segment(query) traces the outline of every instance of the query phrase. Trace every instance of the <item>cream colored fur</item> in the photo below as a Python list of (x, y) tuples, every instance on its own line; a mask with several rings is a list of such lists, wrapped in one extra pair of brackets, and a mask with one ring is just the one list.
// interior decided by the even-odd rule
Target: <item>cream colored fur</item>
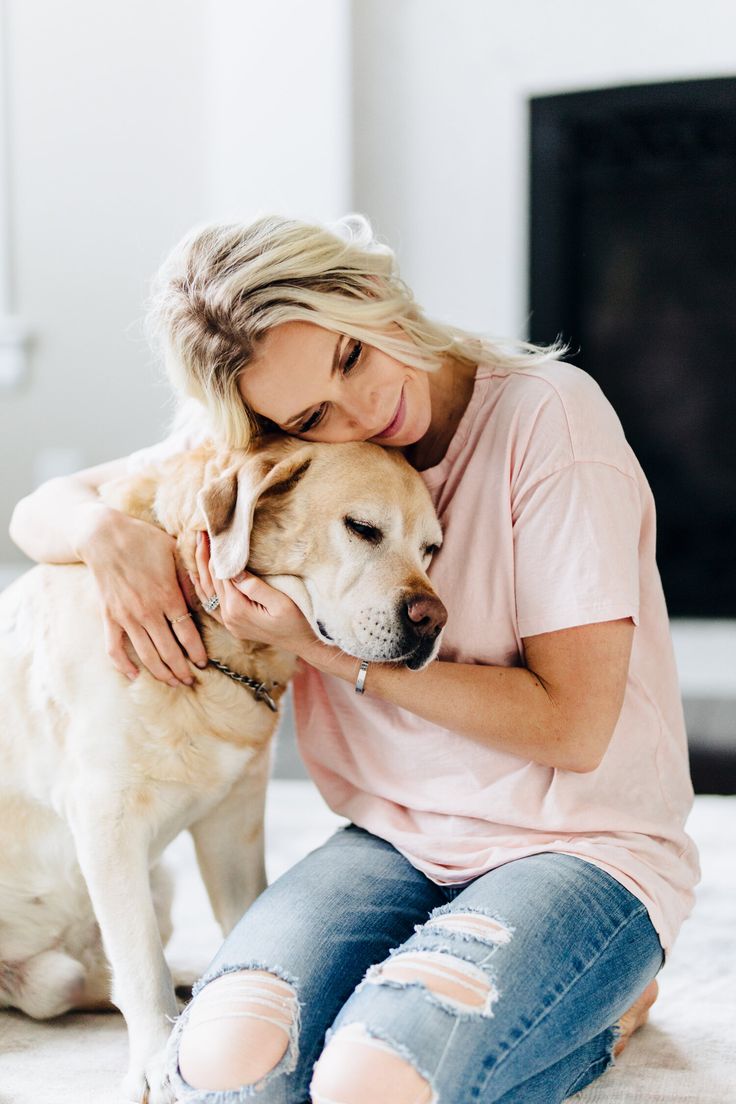
[[(169, 888), (156, 865), (165, 847), (181, 830), (189, 829), (214, 912), (225, 935), (265, 884), (263, 853), (263, 809), (275, 715), (248, 691), (214, 668), (192, 669), (196, 685), (175, 689), (155, 680), (144, 669), (132, 684), (114, 669), (106, 653), (93, 581), (84, 564), (37, 566), (0, 595), (0, 760), (0, 1003), (44, 1019), (74, 1008), (103, 1006), (112, 998), (124, 1013), (129, 1030), (130, 1065), (122, 1097), (141, 1100), (148, 1084), (151, 1104), (172, 1100), (161, 1073), (161, 1053), (178, 1007), (162, 950), (169, 933)], [(176, 537), (180, 571), (193, 570), (195, 531), (209, 529), (215, 573), (228, 578), (247, 565), (293, 597), (317, 632), (358, 657), (404, 661), (417, 668), (436, 655), (440, 636), (411, 644), (400, 608), (408, 595), (434, 596), (426, 572), (429, 546), (440, 544), (440, 530), (424, 485), (402, 458), (371, 445), (310, 445), (276, 440), (252, 455), (202, 448), (101, 488), (101, 498), (119, 509), (159, 525)], [(193, 611), (210, 656), (251, 677), (278, 683), (273, 696), (280, 699), (293, 669), (293, 657), (271, 647), (236, 640), (200, 608)], [(368, 540), (348, 527), (347, 518), (381, 530), (381, 541)]]

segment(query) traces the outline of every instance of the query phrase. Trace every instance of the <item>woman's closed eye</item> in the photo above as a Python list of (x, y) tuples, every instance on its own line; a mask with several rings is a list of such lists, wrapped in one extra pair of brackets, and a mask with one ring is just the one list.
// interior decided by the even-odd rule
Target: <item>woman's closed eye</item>
[[(356, 341), (342, 363), (341, 372), (342, 376), (347, 376), (356, 366), (360, 360), (363, 350), (362, 342)], [(314, 411), (310, 415), (304, 423), (298, 428), (297, 432), (302, 434), (306, 433), (315, 428), (323, 419), (327, 410), (328, 404), (324, 403)]]
[(305, 433), (314, 428), (322, 421), (326, 408), (326, 404), (321, 404), (321, 406), (309, 416), (309, 417), (297, 430), (298, 433)]
[(345, 376), (356, 366), (361, 356), (363, 347), (362, 342), (357, 341), (353, 346), (350, 352), (343, 363), (342, 368), (342, 374)]

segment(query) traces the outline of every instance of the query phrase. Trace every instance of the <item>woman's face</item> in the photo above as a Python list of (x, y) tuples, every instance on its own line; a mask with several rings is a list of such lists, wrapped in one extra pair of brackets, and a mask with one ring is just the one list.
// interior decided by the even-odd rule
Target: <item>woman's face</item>
[(239, 391), (249, 408), (290, 434), (320, 442), (374, 441), (386, 446), (405, 447), (415, 443), (428, 431), (431, 418), (429, 375), (426, 371), (405, 365), (377, 349), (314, 324), (302, 322), (288, 322), (272, 328), (259, 345), (254, 358), (239, 377)]

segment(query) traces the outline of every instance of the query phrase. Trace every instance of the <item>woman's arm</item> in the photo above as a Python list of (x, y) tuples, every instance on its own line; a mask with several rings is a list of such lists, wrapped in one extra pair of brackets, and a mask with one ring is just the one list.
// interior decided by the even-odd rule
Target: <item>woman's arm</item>
[(140, 672), (125, 648), (128, 638), (141, 662), (153, 676), (174, 686), (193, 682), (187, 656), (200, 667), (207, 664), (206, 650), (191, 617), (171, 625), (172, 620), (187, 613), (187, 603), (176, 570), (173, 538), (157, 527), (103, 504), (97, 492), (103, 482), (128, 474), (128, 458), (121, 458), (68, 476), (49, 480), (17, 504), (10, 523), (10, 536), (31, 559), (51, 563), (83, 562), (89, 567), (97, 587), (108, 655), (121, 673), (133, 680)]
[(98, 530), (110, 523), (115, 524), (115, 516), (119, 513), (99, 501), (98, 488), (103, 482), (125, 475), (127, 471), (127, 458), (121, 458), (84, 470), (72, 475), (49, 480), (18, 502), (12, 514), (9, 530), (11, 538), (24, 553), (36, 562), (55, 563), (86, 562), (85, 551), (90, 541), (94, 541)]
[[(623, 704), (635, 625), (628, 618), (575, 627), (524, 638), (526, 667), (499, 667), (436, 661), (417, 673), (395, 664), (371, 663), (364, 691), (399, 706), (427, 720), (502, 751), (547, 766), (583, 773), (596, 769), (605, 753)], [(213, 579), (209, 570), (209, 546), (205, 535), (199, 543), (196, 557), (199, 579), (194, 581), (201, 600), (215, 593), (220, 597), (222, 621), (233, 634), (272, 643), (292, 651), (315, 668), (354, 684), (360, 661), (318, 640), (294, 602), (251, 574), (238, 583)]]
[[(495, 748), (543, 765), (578, 772), (593, 771), (600, 763), (610, 741), (622, 707), (635, 626), (629, 618), (570, 628), (524, 639), (527, 667), (496, 667), (438, 661), (416, 673), (392, 664), (370, 664), (364, 690), (437, 724)], [(355, 682), (358, 661), (316, 640), (301, 647), (299, 655), (319, 670)]]

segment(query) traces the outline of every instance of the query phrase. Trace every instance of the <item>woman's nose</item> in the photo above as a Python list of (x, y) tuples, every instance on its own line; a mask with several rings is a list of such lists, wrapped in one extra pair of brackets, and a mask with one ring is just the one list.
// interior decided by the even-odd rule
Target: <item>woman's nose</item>
[(344, 408), (346, 416), (352, 427), (360, 429), (370, 434), (379, 432), (382, 427), (377, 424), (381, 417), (380, 408), (380, 398), (376, 392), (364, 387), (360, 388), (356, 380), (356, 386), (349, 396), (345, 397)]

